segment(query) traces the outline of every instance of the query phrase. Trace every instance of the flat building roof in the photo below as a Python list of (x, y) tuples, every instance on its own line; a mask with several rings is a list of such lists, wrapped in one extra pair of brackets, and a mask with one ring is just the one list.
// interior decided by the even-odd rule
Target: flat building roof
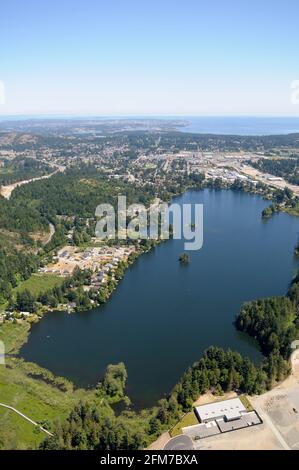
[(221, 401), (199, 406), (195, 408), (197, 414), (201, 422), (208, 421), (214, 419), (214, 420), (219, 419), (224, 417), (228, 421), (240, 418), (242, 412), (247, 412), (245, 407), (239, 398), (234, 398), (227, 400)]

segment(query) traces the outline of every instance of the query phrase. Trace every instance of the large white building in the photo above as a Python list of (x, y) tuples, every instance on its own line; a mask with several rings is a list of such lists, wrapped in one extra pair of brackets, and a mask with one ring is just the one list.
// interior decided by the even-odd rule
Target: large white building
[(201, 423), (204, 423), (221, 419), (228, 422), (229, 421), (240, 419), (245, 412), (246, 414), (246, 409), (245, 407), (239, 398), (235, 398), (227, 400), (221, 401), (199, 406), (195, 408), (196, 413)]

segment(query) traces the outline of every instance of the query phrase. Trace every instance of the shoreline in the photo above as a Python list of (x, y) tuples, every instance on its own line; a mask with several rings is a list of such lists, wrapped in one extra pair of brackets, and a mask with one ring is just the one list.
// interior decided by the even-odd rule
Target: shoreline
[[(79, 389), (84, 390), (85, 393), (88, 393), (88, 389), (82, 389), (82, 387), (78, 387), (78, 388), (75, 386), (75, 390), (79, 390)], [(140, 253), (138, 257), (135, 259), (138, 259), (140, 255), (146, 253), (144, 252), (148, 252), (152, 250), (150, 249), (149, 249), (145, 251)], [(26, 341), (28, 340), (28, 336), (27, 335)], [(225, 189), (230, 189), (228, 188), (222, 188)], [(128, 270), (125, 270), (125, 274), (126, 272)], [(193, 189), (197, 189), (195, 188), (190, 188)], [(37, 367), (41, 367), (39, 366), (37, 365)], [(275, 386), (275, 389), (277, 386), (279, 385)], [(111, 291), (113, 292), (115, 290)], [(30, 328), (29, 331), (30, 333)], [(20, 358), (22, 359), (21, 356)], [(261, 194), (260, 196), (262, 196)], [(111, 294), (112, 296), (112, 292)], [(66, 380), (68, 380), (67, 378)], [(268, 393), (267, 391), (266, 393)], [(29, 336), (29, 333), (28, 334)], [(21, 349), (21, 346), (20, 347)]]
[[(29, 325), (27, 341), (30, 334), (31, 324), (39, 322), (46, 314), (56, 311), (63, 312), (69, 314), (84, 313), (92, 310), (101, 308), (103, 303), (93, 304), (89, 309), (83, 308), (74, 308), (68, 309), (67, 304), (61, 304), (54, 308), (51, 308), (45, 305), (41, 309), (40, 311), (31, 315), (35, 318), (26, 322), (26, 318), (20, 321), (24, 322)], [(167, 240), (158, 239), (154, 245), (144, 250), (139, 247), (135, 252), (132, 260), (128, 259), (127, 261), (127, 265), (121, 278), (115, 281), (115, 285), (114, 285), (104, 303), (105, 305), (110, 299), (114, 292), (117, 288), (119, 283), (124, 277), (127, 271), (130, 267), (132, 265), (144, 254), (151, 252), (154, 248)], [(218, 190), (214, 186), (210, 187), (207, 183), (203, 188), (197, 188), (191, 187), (186, 189), (172, 196), (172, 201), (179, 197), (187, 191), (202, 191), (205, 189)], [(252, 191), (246, 191), (244, 189), (240, 191), (250, 194), (254, 194), (259, 196), (266, 200), (271, 200), (266, 195), (254, 190)], [(226, 185), (218, 189), (223, 190), (231, 190), (233, 189), (229, 186)], [(293, 218), (299, 216), (299, 212), (298, 214), (287, 214)], [(277, 212), (284, 212), (289, 213), (280, 207)], [(22, 345), (18, 348), (21, 349)]]

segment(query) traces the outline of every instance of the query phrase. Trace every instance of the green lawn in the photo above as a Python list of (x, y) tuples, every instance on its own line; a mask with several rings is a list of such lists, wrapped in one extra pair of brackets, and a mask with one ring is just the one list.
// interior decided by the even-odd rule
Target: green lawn
[(33, 274), (30, 278), (23, 282), (17, 287), (14, 290), (15, 293), (20, 292), (27, 289), (34, 295), (38, 295), (41, 293), (60, 285), (64, 282), (64, 278), (55, 275), (49, 274)]
[(17, 353), (22, 344), (27, 341), (27, 338), (29, 333), (30, 325), (28, 322), (24, 322), (21, 324), (15, 324), (11, 322), (6, 322), (0, 325), (0, 340), (4, 343), (5, 349), (5, 353), (8, 354)]
[(37, 432), (34, 428), (30, 423), (25, 421), (21, 423), (21, 418), (17, 414), (5, 409), (5, 408), (0, 407), (0, 423), (1, 427), (0, 432), (0, 449), (5, 450), (7, 449), (12, 450), (16, 449), (21, 450), (27, 449), (28, 447), (36, 449), (40, 443), (42, 439), (41, 432)]
[(183, 417), (169, 432), (172, 438), (179, 435), (182, 434), (182, 428), (194, 425), (199, 424), (199, 422), (193, 410), (185, 415)]

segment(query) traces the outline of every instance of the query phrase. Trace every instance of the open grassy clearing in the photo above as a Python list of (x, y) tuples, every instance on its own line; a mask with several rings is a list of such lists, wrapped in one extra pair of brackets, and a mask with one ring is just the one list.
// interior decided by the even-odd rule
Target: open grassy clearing
[[(14, 407), (35, 421), (51, 430), (55, 421), (63, 419), (69, 412), (77, 401), (81, 398), (87, 398), (91, 393), (81, 390), (64, 392), (42, 380), (32, 379), (23, 369), (21, 363), (15, 362), (11, 359), (7, 359), (7, 366), (0, 365), (0, 402)], [(36, 448), (46, 435), (14, 412), (0, 407), (0, 448), (11, 449), (21, 449)]]
[(36, 296), (43, 292), (44, 292), (58, 286), (62, 285), (64, 278), (55, 275), (49, 274), (33, 274), (30, 278), (23, 282), (17, 287), (14, 290), (15, 293), (24, 291), (25, 289), (29, 290), (32, 294)]

